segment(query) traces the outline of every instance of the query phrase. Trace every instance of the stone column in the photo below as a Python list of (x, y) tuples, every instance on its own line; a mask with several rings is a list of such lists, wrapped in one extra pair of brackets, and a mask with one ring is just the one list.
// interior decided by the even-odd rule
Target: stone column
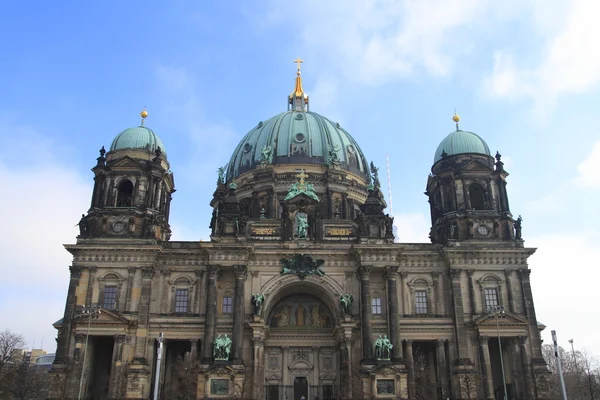
[(479, 342), (481, 354), (482, 367), (483, 377), (483, 381), (484, 393), (487, 399), (494, 399), (493, 381), (492, 372), (489, 349), (487, 336), (479, 336)]
[(232, 359), (234, 362), (243, 364), (243, 355), (242, 351), (243, 347), (244, 322), (245, 318), (244, 301), (244, 296), (245, 282), (247, 278), (247, 267), (243, 265), (234, 266), (236, 279), (235, 283), (234, 310), (233, 316), (234, 320), (233, 324)]
[(464, 309), (462, 293), (461, 279), (462, 269), (451, 269), (450, 272), (452, 288), (452, 292), (454, 311), (454, 316), (456, 340), (458, 348), (458, 357), (460, 361), (460, 364), (467, 365), (471, 365), (470, 357), (469, 359), (467, 340), (467, 334), (465, 326), (464, 313)]
[(138, 323), (136, 336), (135, 357), (141, 359), (146, 359), (147, 336), (149, 317), (149, 311), (151, 291), (151, 287), (155, 272), (154, 267), (144, 267), (142, 270), (142, 282), (141, 295), (138, 310)]
[(204, 341), (202, 363), (210, 363), (213, 359), (213, 343), (215, 339), (216, 329), (217, 296), (217, 278), (220, 267), (213, 265), (208, 266), (207, 293), (205, 318), (204, 331)]
[(76, 288), (78, 287), (81, 275), (82, 267), (70, 266), (70, 280), (67, 295), (65, 310), (63, 318), (63, 325), (59, 331), (58, 336), (55, 364), (65, 364), (68, 360), (68, 352), (71, 329), (71, 323), (76, 305), (77, 300), (76, 295)]
[(527, 344), (527, 336), (518, 336), (521, 359), (522, 369), (524, 373), (523, 381), (524, 381), (527, 398), (534, 399), (533, 382), (531, 370), (531, 366)]
[(442, 399), (446, 399), (450, 396), (449, 392), (448, 383), (448, 371), (447, 366), (445, 346), (446, 340), (436, 340), (437, 348), (437, 355), (438, 373), (440, 381)]
[(434, 299), (435, 307), (434, 313), (439, 316), (443, 315), (442, 308), (441, 310), (443, 292), (440, 281), (440, 272), (432, 272), (433, 285), (435, 300)]
[(94, 287), (95, 276), (97, 271), (97, 267), (90, 267), (88, 271), (88, 284), (86, 296), (86, 301), (85, 305), (87, 306), (91, 306), (92, 305), (93, 285)]
[(131, 301), (132, 291), (136, 269), (132, 267), (128, 268), (128, 272), (127, 283), (125, 299), (126, 300), (125, 309), (126, 312), (132, 311), (131, 308)]
[(392, 349), (391, 360), (396, 361), (401, 360), (403, 356), (402, 351), (402, 342), (400, 338), (399, 316), (398, 307), (399, 309), (397, 291), (397, 267), (386, 267), (385, 274), (388, 290), (388, 310), (391, 341), (393, 346)]
[(468, 276), (469, 290), (469, 299), (471, 304), (470, 308), (471, 312), (471, 315), (478, 314), (477, 303), (476, 304), (475, 291), (475, 285), (474, 278), (473, 273), (474, 275), (474, 270), (472, 269), (468, 269), (467, 272)]
[(415, 395), (415, 372), (414, 367), (413, 344), (413, 340), (405, 340), (405, 351), (404, 351), (408, 372), (408, 391), (409, 399), (413, 399)]
[[(529, 336), (532, 355), (533, 359), (543, 361), (541, 346), (541, 340), (536, 317), (530, 281), (530, 274), (531, 270), (527, 269), (519, 269), (518, 272), (522, 287), (523, 298), (523, 302), (529, 323)], [(543, 362), (544, 366), (545, 362)]]
[(108, 392), (112, 398), (118, 398), (125, 395), (126, 382), (125, 381), (126, 378), (122, 372), (122, 348), (127, 336), (123, 335), (116, 335), (114, 338), (113, 351), (111, 365), (112, 365), (109, 382), (109, 390)]
[(402, 305), (403, 315), (410, 315), (411, 313), (409, 306), (410, 304), (408, 297), (409, 292), (408, 289), (406, 282), (407, 277), (408, 273), (406, 271), (402, 271), (400, 272), (401, 282), (401, 294), (403, 306)]
[(362, 266), (358, 268), (361, 285), (361, 316), (363, 360), (373, 360), (372, 336), (371, 319), (372, 309), (371, 311), (370, 296), (370, 281), (371, 267)]
[(506, 287), (506, 292), (507, 290), (509, 308), (510, 312), (516, 312), (515, 310), (515, 306), (513, 290), (512, 285), (512, 270), (510, 269), (505, 269)]
[(198, 339), (191, 339), (190, 342), (190, 362), (193, 363), (197, 360), (198, 350)]

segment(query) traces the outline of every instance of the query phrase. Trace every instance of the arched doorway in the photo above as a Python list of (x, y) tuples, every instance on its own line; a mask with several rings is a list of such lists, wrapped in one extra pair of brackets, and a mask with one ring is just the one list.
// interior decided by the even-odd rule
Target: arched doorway
[(339, 353), (335, 336), (337, 320), (334, 313), (326, 304), (332, 299), (324, 299), (317, 289), (303, 290), (304, 285), (298, 282), (294, 290), (284, 291), (285, 296), (278, 296), (277, 301), (272, 303), (266, 314), (267, 333), (265, 343), (265, 391), (267, 400), (276, 399), (300, 400), (303, 395), (306, 399), (318, 398), (322, 399), (334, 397), (338, 390), (339, 380)]

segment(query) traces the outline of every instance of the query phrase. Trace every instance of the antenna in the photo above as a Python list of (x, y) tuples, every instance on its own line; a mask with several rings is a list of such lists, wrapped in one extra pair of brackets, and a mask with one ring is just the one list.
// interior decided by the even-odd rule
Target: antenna
[(386, 165), (387, 169), (388, 187), (389, 205), (390, 211), (390, 215), (394, 216), (393, 215), (393, 203), (392, 196), (391, 177), (389, 163), (389, 158), (387, 152), (386, 155)]

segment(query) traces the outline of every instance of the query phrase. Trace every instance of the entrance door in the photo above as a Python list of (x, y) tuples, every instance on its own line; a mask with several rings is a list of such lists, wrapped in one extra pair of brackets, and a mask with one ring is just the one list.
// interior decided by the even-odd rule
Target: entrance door
[(294, 381), (294, 400), (300, 400), (303, 395), (305, 399), (308, 399), (308, 383), (306, 377), (296, 377)]

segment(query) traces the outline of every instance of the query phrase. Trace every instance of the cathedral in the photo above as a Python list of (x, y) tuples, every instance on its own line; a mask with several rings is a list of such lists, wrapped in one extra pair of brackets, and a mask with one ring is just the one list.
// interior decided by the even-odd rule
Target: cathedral
[(76, 242), (64, 246), (73, 255), (64, 316), (54, 324), (58, 331), (56, 358), (51, 373), (50, 399), (263, 399), (267, 400), (394, 399), (547, 399), (548, 368), (542, 356), (540, 332), (544, 327), (536, 318), (527, 259), (536, 251), (523, 245), (521, 221), (510, 212), (507, 188), (507, 174), (499, 153), (492, 155), (486, 142), (477, 134), (459, 129), (459, 115), (453, 117), (456, 126), (433, 151), (432, 171), (422, 171), (431, 213), (430, 243), (404, 244), (395, 242), (392, 216), (387, 214), (378, 171), (344, 127), (311, 110), (309, 96), (303, 90), (299, 59), (295, 87), (287, 99), (287, 110), (252, 127), (238, 144), (226, 166), (218, 170), (211, 206), (210, 241), (172, 241), (169, 217), (175, 187), (166, 145), (146, 124), (147, 110), (141, 111), (142, 124), (117, 134), (107, 151), (103, 146), (93, 168), (94, 184), (89, 211), (82, 215)]

